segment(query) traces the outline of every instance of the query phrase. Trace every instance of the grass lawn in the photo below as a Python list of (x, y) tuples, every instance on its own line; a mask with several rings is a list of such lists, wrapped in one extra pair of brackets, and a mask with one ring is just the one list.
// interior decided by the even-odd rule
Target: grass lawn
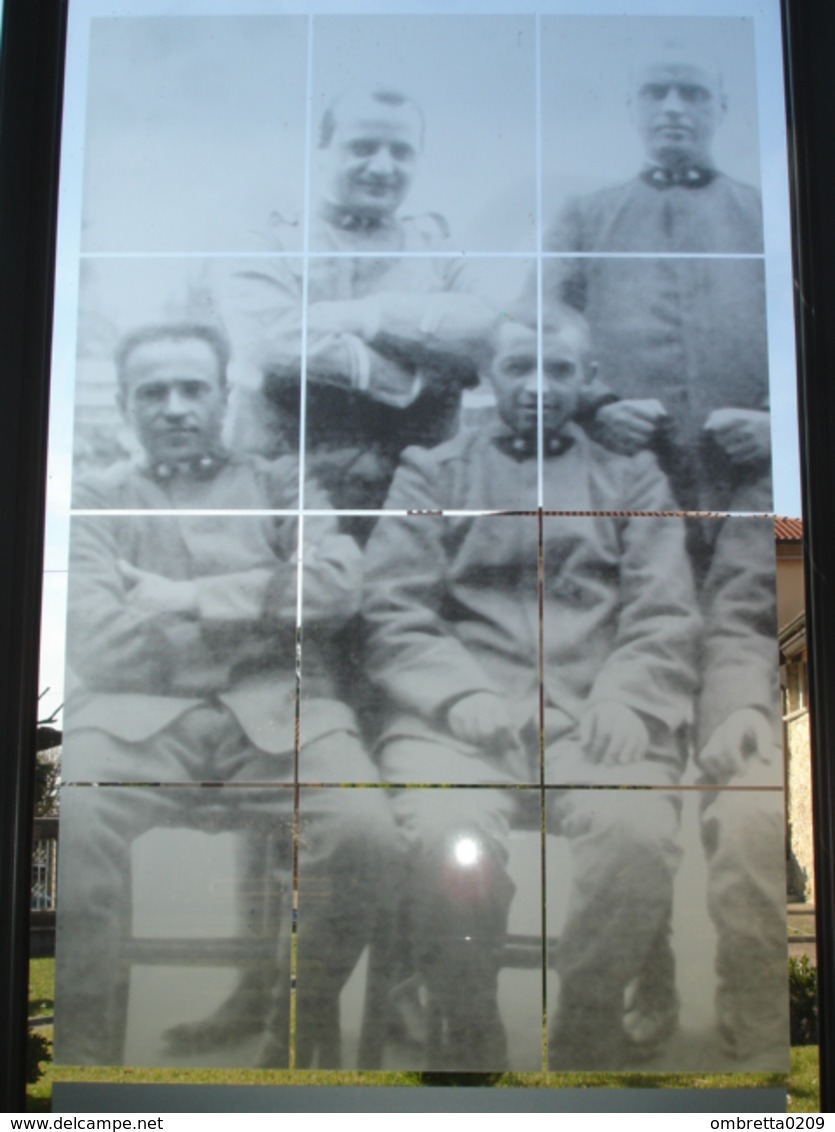
[[(529, 1074), (511, 1073), (486, 1075), (398, 1073), (388, 1072), (283, 1071), (212, 1069), (85, 1068), (55, 1067), (49, 1062), (44, 1065), (44, 1076), (27, 1090), (27, 1110), (32, 1111), (50, 1111), (53, 1081), (75, 1081), (121, 1083), (303, 1085), (382, 1085), (396, 1087), (443, 1083), (508, 1087), (517, 1086), (563, 1088), (593, 1087), (680, 1088), (786, 1088), (788, 1095), (787, 1112), (819, 1112), (818, 1051), (816, 1046), (794, 1047), (791, 1052), (791, 1069), (788, 1077), (782, 1074), (561, 1074), (549, 1073)], [(54, 960), (38, 959), (30, 962), (29, 1016), (52, 1013)], [(51, 1039), (51, 1026), (44, 1026), (42, 1032)]]
[(29, 974), (28, 1013), (30, 1018), (45, 1014), (51, 1014), (54, 1007), (54, 958), (30, 959)]
[(794, 913), (788, 916), (787, 930), (789, 936), (795, 936), (800, 935), (814, 938), (816, 927), (814, 913), (804, 913), (800, 914)]

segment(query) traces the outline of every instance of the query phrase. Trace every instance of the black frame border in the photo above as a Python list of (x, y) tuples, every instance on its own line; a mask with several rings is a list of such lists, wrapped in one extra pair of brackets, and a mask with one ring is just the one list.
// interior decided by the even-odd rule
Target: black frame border
[(54, 259), (67, 0), (5, 0), (0, 47), (0, 341), (3, 347), (4, 372), (0, 387), (0, 476), (4, 545), (0, 564), (0, 923), (0, 1110), (21, 1111), (25, 1108), (30, 857), (38, 682), (38, 665)]
[(820, 1078), (820, 1108), (823, 1113), (835, 1110), (835, 972), (832, 961), (835, 938), (835, 773), (835, 696), (835, 521), (832, 498), (835, 481), (835, 449), (831, 430), (835, 424), (835, 365), (835, 145), (832, 140), (832, 124), (835, 120), (835, 77), (831, 68), (835, 51), (835, 6), (810, 0), (782, 0), (792, 219), (804, 530), (807, 638), (808, 642), (815, 858)]

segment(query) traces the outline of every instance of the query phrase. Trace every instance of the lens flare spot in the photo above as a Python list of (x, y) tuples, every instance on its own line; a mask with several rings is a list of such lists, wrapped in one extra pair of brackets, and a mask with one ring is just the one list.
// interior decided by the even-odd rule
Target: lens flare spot
[(454, 846), (454, 855), (456, 863), (463, 867), (472, 867), (477, 863), (480, 857), (480, 847), (477, 841), (471, 837), (461, 837), (456, 842)]

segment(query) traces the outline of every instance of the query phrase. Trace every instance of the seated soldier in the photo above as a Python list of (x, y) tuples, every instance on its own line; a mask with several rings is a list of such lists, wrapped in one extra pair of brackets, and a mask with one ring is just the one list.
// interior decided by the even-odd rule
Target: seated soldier
[[(415, 964), (430, 996), (446, 1010), (447, 1068), (501, 1068), (507, 1051), (495, 991), (513, 884), (507, 873), (507, 835), (526, 797), (537, 804), (544, 774), (549, 829), (569, 838), (575, 868), (567, 921), (556, 951), (561, 990), (550, 1034), (551, 1067), (616, 1069), (632, 1052), (623, 1023), (626, 989), (639, 977), (660, 933), (667, 931), (677, 857), (677, 810), (665, 790), (611, 791), (558, 788), (567, 786), (664, 786), (677, 782), (684, 758), (682, 735), (691, 718), (698, 619), (681, 519), (638, 516), (671, 507), (668, 485), (649, 452), (624, 457), (597, 446), (571, 419), (593, 370), (585, 321), (568, 307), (548, 310), (542, 333), (542, 473), (546, 488), (574, 514), (543, 518), (541, 536), (536, 515), (382, 515), (368, 545), (363, 611), (369, 627), (369, 674), (383, 701), (379, 757), (382, 780), (391, 784), (481, 785), (479, 790), (402, 789), (395, 798), (397, 817), (413, 846), (408, 918)], [(498, 415), (494, 429), (463, 434), (431, 451), (409, 449), (395, 477), (386, 507), (402, 511), (490, 511), (536, 509), (538, 395), (536, 319), (523, 307), (500, 320), (486, 373), (495, 391)], [(444, 850), (464, 837), (481, 845), (482, 885), (465, 901), (447, 879)], [(542, 611), (542, 675), (540, 684), (540, 600)], [(544, 768), (540, 762), (540, 729), (544, 732)]]
[[(140, 447), (139, 458), (90, 475), (76, 484), (75, 508), (110, 513), (76, 516), (72, 532), (68, 640), (69, 660), (83, 684), (67, 707), (64, 774), (66, 786), (61, 855), (61, 902), (57, 989), (56, 1055), (65, 1063), (114, 1064), (123, 1059), (124, 1003), (120, 1005), (119, 946), (131, 923), (130, 854), (132, 841), (155, 826), (197, 827), (208, 809), (259, 834), (262, 856), (272, 834), (281, 835), (292, 875), (293, 782), (368, 782), (376, 777), (357, 736), (352, 710), (336, 699), (325, 656), (328, 637), (354, 610), (360, 573), (359, 549), (327, 518), (311, 519), (305, 532), (304, 612), (310, 661), (302, 744), (295, 773), (298, 524), (294, 515), (268, 514), (297, 508), (298, 468), (294, 459), (267, 461), (226, 451), (220, 440), (226, 401), (227, 346), (213, 328), (175, 324), (148, 327), (124, 339), (117, 356), (118, 401)], [(333, 1004), (363, 949), (397, 860), (396, 831), (385, 801), (377, 790), (301, 791), (297, 1015), (307, 1033), (316, 1032), (317, 1018), (333, 1019)], [(289, 967), (277, 974), (281, 984), (265, 1058), (287, 1065)], [(260, 897), (238, 892), (242, 935)], [(189, 784), (236, 786), (236, 790), (194, 790)]]

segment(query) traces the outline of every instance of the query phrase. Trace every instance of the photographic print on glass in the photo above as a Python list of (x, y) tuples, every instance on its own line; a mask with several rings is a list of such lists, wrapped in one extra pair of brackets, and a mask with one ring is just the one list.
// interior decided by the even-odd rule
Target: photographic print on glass
[[(772, 505), (764, 260), (752, 19), (561, 15), (550, 13), (115, 17), (91, 20), (79, 252), (66, 271), (79, 277), (70, 577), (63, 884), (57, 1057), (70, 1062), (452, 1071), (783, 1068), (782, 783), (774, 640), (773, 531), (769, 518), (693, 518), (688, 511), (767, 512)], [(106, 992), (103, 1000), (83, 968), (94, 921)], [(174, 932), (174, 910), (193, 949), (187, 965), (153, 938)], [(755, 917), (737, 900), (758, 884), (768, 897)], [(89, 1006), (105, 1020), (98, 1038), (82, 1019)], [(207, 861), (208, 897), (192, 864)], [(753, 957), (744, 979), (736, 973), (741, 951)], [(761, 943), (740, 932), (746, 915)]]

